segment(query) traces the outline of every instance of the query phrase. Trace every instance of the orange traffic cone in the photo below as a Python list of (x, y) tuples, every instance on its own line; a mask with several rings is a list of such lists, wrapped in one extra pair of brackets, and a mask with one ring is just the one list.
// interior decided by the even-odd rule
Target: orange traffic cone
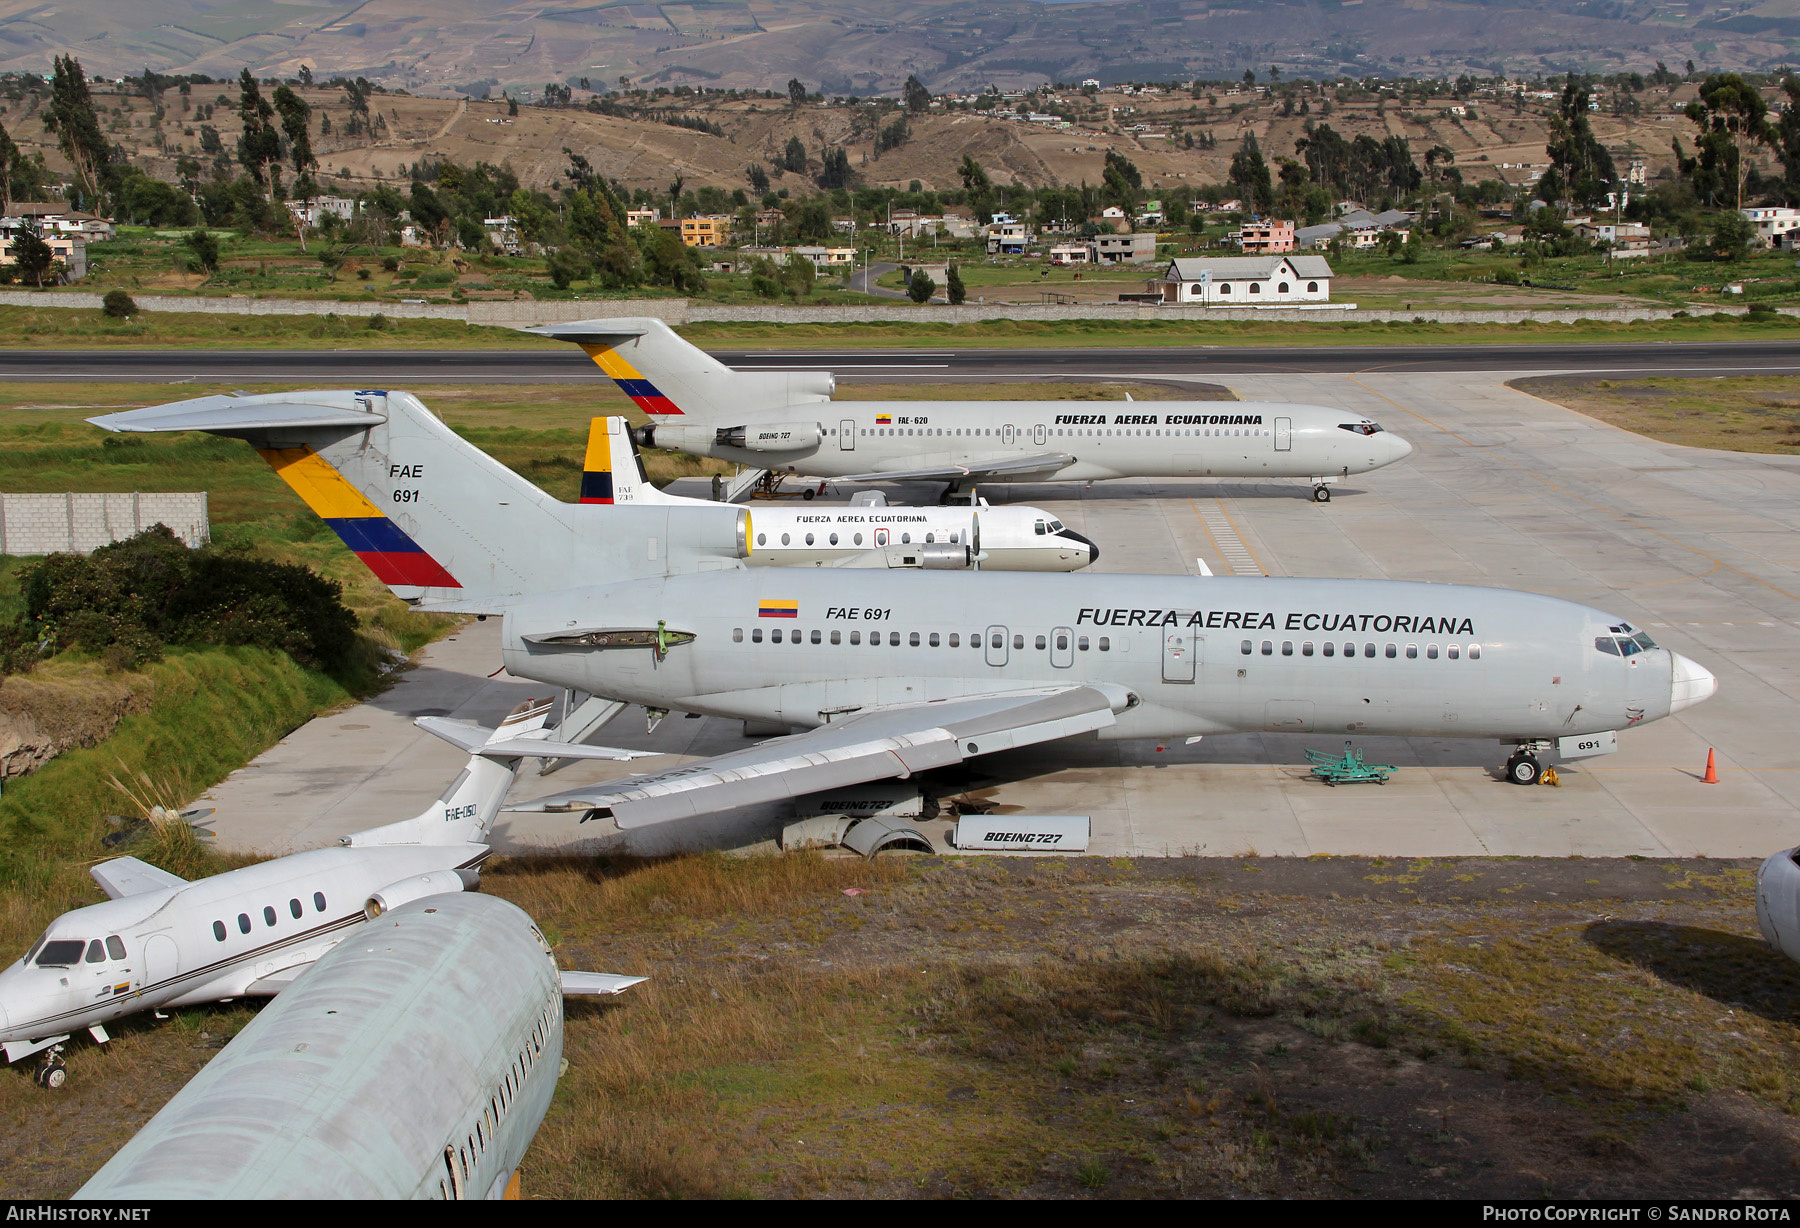
[(1718, 784), (1718, 778), (1714, 750), (1709, 748), (1705, 772), (1701, 782), (1709, 784)]

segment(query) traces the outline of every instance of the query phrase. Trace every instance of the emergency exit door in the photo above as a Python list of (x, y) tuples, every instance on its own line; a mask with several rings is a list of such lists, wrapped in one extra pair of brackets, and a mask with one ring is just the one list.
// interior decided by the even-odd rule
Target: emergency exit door
[(1274, 451), (1291, 451), (1291, 417), (1275, 417), (1274, 422)]
[(857, 427), (854, 420), (846, 419), (840, 422), (839, 434), (841, 451), (855, 450), (857, 433)]
[(1191, 630), (1186, 628), (1165, 628), (1163, 647), (1162, 680), (1167, 683), (1192, 684), (1196, 679), (1197, 638)]
[(1015, 428), (1013, 424), (1005, 424), (1002, 429), (1002, 443), (1009, 445), (1014, 442)]
[(1033, 442), (1038, 445), (1042, 445), (1046, 443), (1047, 437), (1047, 427), (1041, 424), (1037, 424), (1032, 428), (1033, 434)]
[(1004, 626), (994, 625), (987, 628), (985, 641), (986, 651), (986, 663), (991, 666), (1003, 666), (1007, 664), (1008, 658), (1007, 635), (1009, 630)]

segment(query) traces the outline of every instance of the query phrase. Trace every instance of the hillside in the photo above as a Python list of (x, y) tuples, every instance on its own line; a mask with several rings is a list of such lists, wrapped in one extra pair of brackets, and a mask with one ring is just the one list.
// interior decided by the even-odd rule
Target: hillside
[(438, 93), (543, 87), (548, 82), (681, 84), (777, 90), (792, 76), (828, 94), (895, 93), (909, 73), (939, 91), (1027, 87), (1045, 82), (1228, 79), (1275, 64), (1291, 75), (1454, 75), (1460, 72), (1649, 71), (1659, 59), (1676, 68), (1691, 58), (1701, 69), (1774, 68), (1792, 59), (1788, 40), (1800, 34), (1800, 2), (1721, 0), (1129, 0), (1067, 4), (1009, 0), (695, 0), (684, 3), (545, 3), (539, 0), (86, 0), (79, 4), (0, 0), (0, 70), (46, 72), (55, 54), (74, 52), (93, 73), (118, 76), (143, 70), (233, 75), (246, 64), (260, 76), (294, 77), (304, 63), (321, 75), (362, 75), (392, 88)]
[[(577, 108), (523, 107), (511, 118), (504, 103), (377, 94), (370, 103), (385, 123), (378, 136), (341, 136), (348, 114), (342, 90), (301, 90), (314, 112), (314, 132), (329, 118), (336, 135), (314, 135), (326, 187), (351, 190), (403, 176), (420, 161), (509, 164), (527, 186), (549, 187), (566, 169), (565, 147), (583, 154), (608, 178), (663, 194), (677, 175), (689, 186), (744, 187), (749, 163), (773, 164), (792, 136), (805, 144), (815, 171), (824, 148), (842, 146), (865, 184), (959, 188), (958, 166), (965, 154), (982, 163), (997, 182), (1037, 187), (1100, 182), (1105, 152), (1119, 150), (1141, 168), (1147, 185), (1221, 183), (1244, 136), (1253, 133), (1268, 157), (1292, 156), (1309, 123), (1327, 123), (1344, 136), (1408, 137), (1416, 159), (1436, 144), (1452, 149), (1466, 181), (1496, 178), (1520, 184), (1531, 166), (1545, 164), (1546, 102), (1513, 103), (1473, 97), (1464, 116), (1451, 115), (1449, 99), (1408, 107), (1371, 97), (1313, 95), (1309, 114), (1286, 115), (1270, 98), (1242, 90), (1194, 100), (1186, 94), (1072, 96), (1085, 117), (1067, 130), (988, 112), (929, 113), (913, 118), (907, 143), (876, 155), (875, 128), (888, 120), (870, 108), (739, 99), (663, 98), (641, 118), (616, 118)], [(228, 151), (237, 145), (236, 86), (196, 87), (188, 100), (169, 92), (161, 125), (147, 100), (96, 86), (109, 137), (150, 173), (174, 181), (180, 156), (211, 160), (201, 152), (201, 128), (211, 125)], [(1644, 114), (1631, 118), (1596, 112), (1594, 129), (1624, 168), (1633, 157), (1645, 160), (1650, 176), (1672, 165), (1671, 142), (1678, 135), (1691, 146), (1691, 125), (1678, 111), (1696, 87), (1683, 85), (1636, 94)], [(28, 151), (41, 150), (53, 168), (68, 170), (28, 96), (0, 110), (0, 123)], [(809, 179), (777, 173), (773, 185), (800, 196), (813, 190)], [(725, 134), (714, 135), (661, 122), (674, 116), (703, 119)]]

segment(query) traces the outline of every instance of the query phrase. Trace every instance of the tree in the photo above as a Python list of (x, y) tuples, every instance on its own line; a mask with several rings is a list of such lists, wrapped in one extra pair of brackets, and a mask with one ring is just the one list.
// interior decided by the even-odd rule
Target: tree
[(102, 133), (82, 67), (73, 56), (56, 57), (51, 87), (51, 101), (40, 113), (46, 129), (57, 136), (59, 148), (74, 166), (79, 183), (85, 192), (97, 195), (100, 187), (99, 170), (111, 159), (111, 146)]
[(950, 263), (947, 270), (946, 293), (950, 306), (960, 305), (966, 301), (966, 288), (962, 280), (958, 267), (955, 263)]
[(993, 190), (991, 181), (981, 164), (970, 155), (965, 154), (958, 169), (968, 204), (974, 213), (976, 225), (983, 225), (990, 221), (993, 213)]
[(907, 283), (907, 297), (916, 304), (925, 304), (936, 291), (935, 281), (922, 269), (914, 269)]
[(0, 128), (0, 216), (11, 216), (13, 203), (12, 187), (15, 168), (19, 167), (24, 159), (22, 152), (1, 126)]
[(931, 92), (914, 76), (910, 74), (903, 85), (902, 94), (905, 107), (909, 112), (920, 113), (928, 109), (931, 99)]
[(186, 237), (185, 242), (208, 275), (216, 272), (220, 262), (220, 247), (218, 239), (204, 228), (197, 228)]
[(280, 160), (280, 136), (274, 122), (274, 111), (269, 102), (262, 98), (256, 79), (245, 66), (241, 71), (239, 81), (240, 92), (239, 113), (242, 129), (238, 144), (238, 160), (256, 183), (263, 186), (269, 179), (269, 167)]
[(1719, 261), (1735, 261), (1743, 259), (1755, 237), (1755, 231), (1749, 220), (1739, 210), (1722, 210), (1714, 220), (1714, 227), (1709, 246), (1712, 257)]
[(1790, 76), (1783, 81), (1784, 104), (1780, 110), (1776, 124), (1775, 152), (1784, 169), (1783, 188), (1788, 205), (1800, 204), (1800, 79)]
[(796, 135), (789, 138), (779, 163), (782, 169), (803, 175), (807, 168), (807, 158), (805, 146)]
[(296, 174), (296, 193), (302, 196), (314, 196), (309, 171), (318, 164), (311, 148), (308, 127), (310, 112), (309, 105), (285, 84), (274, 90), (273, 104), (280, 117), (282, 130), (288, 141), (291, 162)]
[(768, 173), (763, 163), (753, 163), (747, 169), (747, 177), (754, 191), (760, 194), (769, 191), (770, 181)]
[(1254, 88), (1256, 81), (1256, 75), (1254, 70), (1246, 69), (1242, 79), (1245, 86), (1249, 88)]
[[(314, 84), (314, 75), (312, 70), (309, 65), (302, 64), (299, 69), (299, 82), (302, 88), (311, 88)], [(184, 91), (186, 87), (184, 82)]]
[(515, 118), (518, 114), (518, 104), (516, 98), (507, 97), (508, 107), (508, 115)]
[(791, 107), (796, 109), (806, 101), (807, 91), (803, 83), (797, 78), (793, 78), (788, 82), (787, 89)]
[(1692, 175), (1697, 192), (1714, 204), (1721, 195), (1741, 210), (1747, 172), (1746, 147), (1761, 144), (1776, 145), (1782, 138), (1776, 126), (1767, 121), (1767, 106), (1758, 90), (1744, 81), (1737, 73), (1708, 76), (1700, 88), (1699, 97), (1687, 105), (1684, 114), (1701, 130), (1696, 141), (1697, 158), (1682, 165), (1683, 172)]
[(1273, 202), (1273, 188), (1270, 172), (1253, 133), (1247, 134), (1238, 151), (1234, 153), (1227, 178), (1247, 209), (1254, 212), (1265, 212)]
[(28, 226), (20, 229), (11, 242), (11, 253), (14, 263), (22, 276), (32, 278), (39, 289), (43, 289), (43, 277), (50, 269), (56, 258), (52, 248), (33, 230)]
[(1107, 204), (1115, 205), (1129, 213), (1133, 211), (1141, 198), (1142, 178), (1139, 169), (1126, 157), (1109, 149), (1105, 156), (1102, 189), (1103, 198)]
[(841, 147), (826, 149), (822, 156), (822, 169), (818, 179), (819, 186), (828, 191), (851, 187), (855, 178), (846, 150)]

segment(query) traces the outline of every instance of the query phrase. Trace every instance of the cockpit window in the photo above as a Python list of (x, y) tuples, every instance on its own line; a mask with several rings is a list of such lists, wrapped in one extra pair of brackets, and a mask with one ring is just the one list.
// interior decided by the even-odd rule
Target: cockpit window
[(1344, 423), (1338, 424), (1338, 428), (1349, 432), (1367, 436), (1382, 432), (1383, 428), (1378, 424), (1371, 422), (1362, 422), (1358, 423)]
[(122, 940), (119, 936), (115, 935), (106, 939), (106, 946), (109, 957), (115, 960), (123, 960), (126, 956), (126, 949)]
[(1655, 643), (1646, 633), (1638, 632), (1635, 637), (1636, 642), (1640, 648), (1645, 651), (1654, 650), (1657, 646)]
[(87, 943), (83, 940), (56, 940), (45, 943), (35, 962), (39, 967), (69, 967), (81, 961)]
[(1594, 644), (1596, 649), (1605, 654), (1617, 656), (1621, 655), (1617, 644), (1611, 636), (1600, 636), (1595, 638)]
[(1063, 532), (1065, 527), (1059, 520), (1053, 520), (1049, 522), (1049, 529), (1050, 533), (1055, 534)]
[(104, 946), (100, 940), (96, 939), (89, 942), (86, 954), (86, 962), (91, 963), (105, 962), (106, 956)]
[(1035, 535), (1045, 535), (1047, 531), (1045, 520), (1037, 520), (1035, 523)]
[(1627, 657), (1634, 655), (1639, 652), (1654, 649), (1656, 645), (1647, 634), (1639, 633), (1635, 636), (1621, 636), (1617, 642), (1620, 654)]

